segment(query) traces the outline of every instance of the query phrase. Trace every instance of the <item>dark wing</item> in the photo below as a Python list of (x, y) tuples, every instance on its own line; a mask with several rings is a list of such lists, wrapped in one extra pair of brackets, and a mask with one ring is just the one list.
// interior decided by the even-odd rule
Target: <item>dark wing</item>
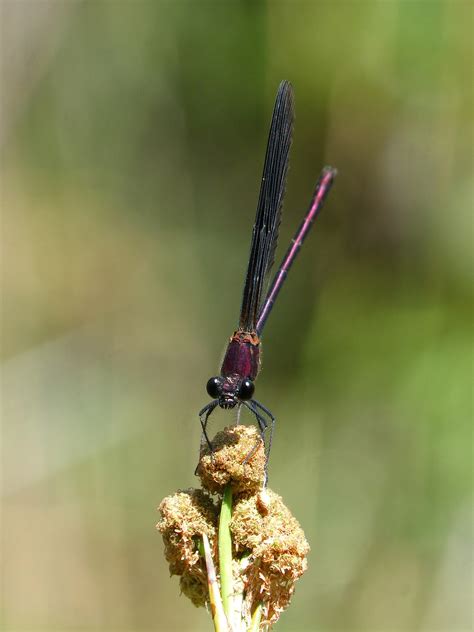
[(267, 275), (273, 263), (278, 236), (288, 165), (294, 116), (292, 87), (288, 81), (282, 81), (279, 87), (274, 108), (268, 141), (255, 222), (253, 230), (249, 261), (244, 289), (240, 316), (239, 327), (245, 331), (254, 331)]

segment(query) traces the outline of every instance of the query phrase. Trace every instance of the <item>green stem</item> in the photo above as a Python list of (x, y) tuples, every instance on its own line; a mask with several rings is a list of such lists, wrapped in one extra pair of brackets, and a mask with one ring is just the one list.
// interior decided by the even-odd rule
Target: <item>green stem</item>
[(230, 523), (232, 515), (232, 490), (229, 484), (224, 491), (221, 508), (219, 523), (218, 541), (221, 594), (225, 614), (232, 627), (233, 614), (233, 587), (232, 564), (232, 542), (230, 528)]
[(252, 616), (251, 623), (250, 628), (249, 626), (248, 632), (259, 632), (262, 610), (262, 605), (263, 604), (259, 603), (256, 608)]

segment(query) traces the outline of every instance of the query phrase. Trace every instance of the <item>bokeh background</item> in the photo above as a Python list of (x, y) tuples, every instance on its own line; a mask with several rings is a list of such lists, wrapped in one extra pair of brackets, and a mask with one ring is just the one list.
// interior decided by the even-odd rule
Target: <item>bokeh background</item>
[[(170, 579), (155, 526), (157, 505), (165, 495), (193, 485), (200, 433), (197, 412), (208, 400), (204, 383), (215, 373), (228, 336), (236, 325), (273, 99), (281, 78), (294, 83), (297, 116), (280, 246), (282, 254), (306, 208), (321, 166), (328, 163), (339, 168), (338, 180), (270, 318), (264, 337), (264, 368), (257, 384), (258, 398), (276, 413), (277, 426), (270, 468), (270, 483), (298, 517), (312, 546), (309, 571), (299, 583), (292, 606), (276, 626), (282, 632), (331, 630), (458, 631), (471, 629), (472, 553), (472, 394), (472, 36), (473, 4), (461, 1), (194, 2), (178, 1), (2, 1), (2, 116), (2, 480), (2, 628), (9, 631), (209, 631), (210, 617), (179, 595), (177, 578)], [(217, 432), (233, 416), (219, 410), (211, 428)]]

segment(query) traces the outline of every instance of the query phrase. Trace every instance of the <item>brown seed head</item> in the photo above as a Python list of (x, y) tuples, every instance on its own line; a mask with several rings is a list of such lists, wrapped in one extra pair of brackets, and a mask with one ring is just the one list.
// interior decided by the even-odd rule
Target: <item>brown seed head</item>
[(251, 611), (259, 602), (263, 602), (263, 610), (265, 625), (271, 625), (279, 618), (280, 614), (289, 604), (296, 580), (303, 574), (307, 567), (306, 557), (309, 551), (309, 546), (300, 525), (282, 501), (281, 497), (266, 488), (264, 502), (259, 498), (259, 494), (251, 496), (246, 495), (236, 499), (233, 510), (231, 528), (236, 555), (249, 554), (248, 563), (242, 573), (249, 607)]
[(180, 585), (182, 592), (190, 598), (196, 606), (205, 605), (207, 598), (207, 583), (205, 565), (198, 548), (203, 532), (207, 534), (211, 543), (215, 546), (216, 538), (217, 511), (212, 499), (202, 490), (188, 489), (167, 497), (161, 502), (159, 508), (162, 518), (156, 528), (162, 533), (165, 549), (165, 556), (169, 564), (171, 574), (181, 575)]
[(222, 493), (226, 485), (230, 483), (234, 494), (245, 492), (256, 492), (262, 488), (265, 474), (265, 456), (263, 442), (255, 426), (247, 426), (239, 425), (226, 428), (215, 436), (212, 441), (213, 450), (212, 455), (207, 445), (203, 446), (200, 460), (197, 471), (203, 487), (213, 493)]

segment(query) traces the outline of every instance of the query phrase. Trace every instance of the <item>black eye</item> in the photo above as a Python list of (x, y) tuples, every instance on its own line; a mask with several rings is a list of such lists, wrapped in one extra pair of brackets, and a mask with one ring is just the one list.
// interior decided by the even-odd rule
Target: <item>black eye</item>
[(213, 377), (208, 380), (206, 387), (207, 392), (211, 398), (216, 398), (220, 395), (219, 394), (220, 381), (218, 377)]
[(239, 388), (238, 395), (239, 399), (243, 400), (247, 400), (251, 399), (254, 393), (255, 387), (252, 381), (248, 379), (244, 379)]

